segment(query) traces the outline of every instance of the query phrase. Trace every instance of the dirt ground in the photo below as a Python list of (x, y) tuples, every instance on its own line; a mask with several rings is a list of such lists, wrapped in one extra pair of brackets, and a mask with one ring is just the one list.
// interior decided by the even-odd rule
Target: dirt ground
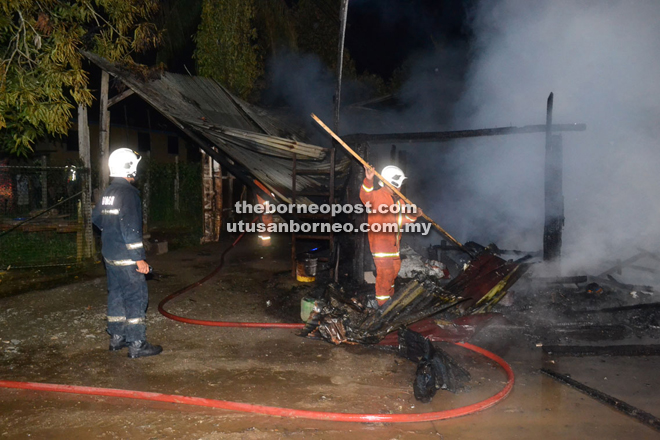
[[(243, 329), (195, 326), (169, 320), (158, 313), (156, 305), (165, 296), (204, 277), (216, 267), (226, 242), (166, 253), (148, 260), (160, 276), (149, 282), (148, 340), (164, 345), (163, 355), (135, 360), (127, 359), (125, 350), (109, 353), (105, 322), (106, 281), (99, 266), (70, 284), (45, 290), (32, 290), (0, 298), (0, 378), (6, 380), (92, 386), (175, 394), (307, 410), (367, 413), (411, 413), (439, 411), (473, 403), (495, 394), (505, 384), (505, 374), (487, 359), (450, 344), (444, 346), (472, 375), (468, 391), (457, 394), (440, 391), (429, 405), (414, 400), (412, 385), (416, 366), (391, 352), (366, 346), (337, 346), (296, 336), (295, 329)], [(76, 439), (81, 438), (130, 439), (260, 439), (283, 438), (318, 439), (420, 439), (435, 438), (470, 439), (583, 439), (660, 439), (658, 432), (538, 372), (540, 368), (550, 368), (659, 416), (660, 357), (555, 357), (545, 354), (513, 327), (501, 326), (483, 329), (471, 342), (501, 355), (513, 368), (517, 378), (513, 391), (501, 404), (477, 414), (446, 421), (400, 424), (325, 422), (256, 415), (181, 405), (112, 398), (0, 389), (0, 438)], [(287, 243), (276, 239), (272, 249), (259, 249), (249, 236), (230, 253), (220, 274), (166, 306), (171, 313), (202, 319), (236, 321), (299, 322), (299, 299), (303, 291), (290, 276)]]

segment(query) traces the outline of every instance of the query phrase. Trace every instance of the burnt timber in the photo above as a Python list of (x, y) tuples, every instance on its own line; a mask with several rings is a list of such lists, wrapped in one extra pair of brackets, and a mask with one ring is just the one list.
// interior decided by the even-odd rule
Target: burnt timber
[[(503, 127), (469, 130), (430, 132), (375, 134), (368, 134), (360, 133), (345, 135), (341, 137), (348, 143), (362, 143), (367, 142), (371, 144), (396, 142), (401, 143), (428, 142), (446, 142), (458, 139), (492, 136), (519, 134), (546, 133), (547, 127), (546, 123), (545, 124), (529, 125), (521, 127)], [(582, 123), (575, 123), (571, 124), (553, 124), (551, 127), (552, 132), (577, 132), (586, 131), (586, 124)]]
[(593, 388), (587, 386), (565, 375), (546, 369), (539, 370), (548, 376), (577, 390), (633, 418), (660, 432), (660, 419), (627, 403)]
[(616, 345), (596, 346), (574, 345), (543, 345), (543, 352), (554, 355), (575, 356), (656, 356), (660, 355), (660, 345), (656, 344), (650, 345)]

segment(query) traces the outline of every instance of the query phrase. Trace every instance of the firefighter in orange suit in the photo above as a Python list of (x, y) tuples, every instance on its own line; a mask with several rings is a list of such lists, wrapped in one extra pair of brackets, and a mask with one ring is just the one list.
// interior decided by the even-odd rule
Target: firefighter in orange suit
[[(376, 299), (379, 306), (385, 304), (390, 298), (394, 292), (394, 283), (401, 266), (399, 251), (402, 230), (403, 225), (414, 222), (422, 213), (421, 209), (417, 208), (415, 213), (408, 213), (403, 211), (404, 203), (389, 187), (380, 182), (382, 188), (374, 189), (373, 180), (375, 173), (373, 168), (365, 166), (365, 177), (360, 192), (360, 199), (369, 209), (368, 219), (369, 227), (368, 238), (376, 269)], [(382, 177), (395, 187), (399, 189), (406, 177), (400, 168), (393, 166), (386, 166), (381, 173)], [(382, 232), (382, 226), (396, 224), (395, 231)], [(380, 226), (381, 232), (373, 231)]]

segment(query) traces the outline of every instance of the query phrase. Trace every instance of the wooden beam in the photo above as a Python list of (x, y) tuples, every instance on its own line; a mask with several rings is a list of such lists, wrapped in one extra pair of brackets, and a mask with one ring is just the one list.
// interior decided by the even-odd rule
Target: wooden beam
[[(518, 134), (545, 133), (547, 130), (547, 124), (539, 124), (520, 127), (505, 127), (455, 131), (437, 132), (398, 133), (382, 134), (361, 134), (363, 133), (351, 134), (342, 136), (345, 142), (350, 143), (362, 143), (367, 142), (372, 144), (397, 142), (402, 143), (429, 142), (445, 142), (457, 139), (492, 136)], [(558, 132), (565, 132), (586, 131), (586, 124), (578, 123), (572, 124), (554, 124), (551, 128), (553, 133)]]
[(134, 94), (135, 92), (131, 89), (129, 88), (124, 91), (116, 95), (112, 98), (110, 98), (107, 102), (107, 106), (108, 108), (128, 97)]

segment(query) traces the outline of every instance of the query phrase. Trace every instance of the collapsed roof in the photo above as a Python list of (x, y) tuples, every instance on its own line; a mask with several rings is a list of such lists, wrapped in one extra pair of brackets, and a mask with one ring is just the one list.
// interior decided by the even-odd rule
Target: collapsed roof
[[(294, 153), (297, 173), (295, 193), (305, 192), (328, 193), (330, 182), (328, 177), (331, 166), (330, 149), (303, 142), (305, 135), (296, 131), (264, 110), (251, 105), (234, 96), (214, 79), (163, 72), (156, 79), (145, 79), (135, 73), (92, 53), (84, 52), (85, 57), (119, 80), (190, 137), (208, 154), (221, 163), (229, 163), (260, 182), (281, 202), (290, 203), (292, 199), (292, 176), (294, 164)], [(335, 184), (341, 184), (347, 174), (349, 161), (345, 159), (335, 164)], [(311, 203), (309, 199), (296, 196), (296, 202)]]

